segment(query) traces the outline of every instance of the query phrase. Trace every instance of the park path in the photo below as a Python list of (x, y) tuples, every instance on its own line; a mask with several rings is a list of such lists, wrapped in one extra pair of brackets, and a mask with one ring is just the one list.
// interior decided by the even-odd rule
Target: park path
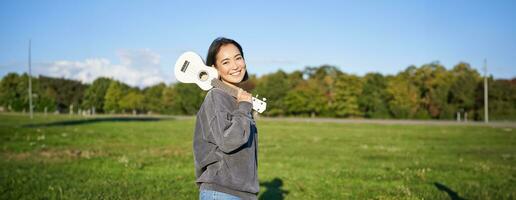
[[(451, 120), (421, 120), (399, 119), (354, 119), (332, 118), (323, 118), (283, 117), (272, 117), (254, 116), (259, 121), (277, 121), (296, 122), (319, 123), (333, 123), (356, 124), (372, 124), (395, 125), (425, 125), (448, 126), (482, 126), (486, 127), (509, 128), (516, 128), (516, 122), (510, 121), (495, 121), (487, 123), (476, 121), (466, 121), (468, 122), (460, 121), (462, 122)], [(195, 119), (195, 116), (174, 116), (174, 118), (179, 119)]]
[[(494, 121), (487, 123), (476, 121), (472, 121), (462, 122), (451, 120), (421, 120), (399, 119), (354, 119), (332, 118), (287, 117), (272, 117), (254, 116), (259, 121), (275, 121), (296, 122), (319, 123), (333, 123), (356, 124), (372, 124), (395, 125), (425, 125), (448, 126), (478, 126), (502, 128), (516, 128), (516, 121)], [(181, 120), (190, 120), (195, 119), (195, 116), (182, 116), (160, 115), (96, 115), (94, 116), (83, 116), (85, 118), (108, 118), (112, 117), (133, 118), (169, 118)], [(0, 112), (1, 115), (11, 115), (13, 116), (28, 115), (23, 113), (12, 113)], [(74, 117), (82, 117), (75, 114)], [(66, 116), (66, 114), (61, 114), (62, 116)], [(41, 113), (40, 116), (44, 116)]]
[(499, 127), (516, 128), (516, 122), (506, 121), (499, 121), (486, 123), (482, 122), (475, 121), (461, 122), (449, 120), (412, 120), (390, 119), (351, 119), (329, 118), (310, 118), (288, 117), (257, 117), (258, 120), (269, 121), (279, 121), (296, 122), (300, 122), (333, 123), (358, 124), (372, 124), (395, 125), (427, 125), (450, 126), (476, 126)]

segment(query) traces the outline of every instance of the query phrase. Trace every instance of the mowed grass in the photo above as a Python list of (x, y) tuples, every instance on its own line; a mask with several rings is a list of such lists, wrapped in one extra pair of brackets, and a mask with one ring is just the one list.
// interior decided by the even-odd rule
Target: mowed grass
[[(508, 128), (468, 126), (340, 124), (334, 123), (268, 121), (258, 120), (259, 139), (259, 175), (261, 186), (260, 199), (449, 199), (453, 196), (469, 199), (516, 199), (516, 130)], [(194, 180), (192, 145), (194, 119), (154, 118), (123, 118), (115, 117), (87, 118), (64, 116), (37, 116), (31, 121), (27, 116), (2, 114), (0, 118), (0, 187), (2, 199), (198, 199), (198, 193)]]

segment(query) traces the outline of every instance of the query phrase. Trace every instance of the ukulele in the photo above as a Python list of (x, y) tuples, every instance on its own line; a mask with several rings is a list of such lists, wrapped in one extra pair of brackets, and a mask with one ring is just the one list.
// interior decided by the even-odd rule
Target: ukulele
[[(180, 56), (176, 62), (175, 67), (175, 76), (178, 81), (184, 83), (195, 83), (203, 90), (207, 91), (214, 87), (217, 88), (222, 89), (223, 91), (236, 98), (238, 93), (238, 90), (225, 84), (219, 79), (219, 75), (217, 70), (213, 67), (209, 67), (205, 65), (203, 61), (199, 55), (193, 52), (185, 52)], [(266, 98), (259, 100), (257, 94), (256, 97), (252, 97), (252, 105), (253, 109), (259, 113), (261, 113), (266, 110)]]

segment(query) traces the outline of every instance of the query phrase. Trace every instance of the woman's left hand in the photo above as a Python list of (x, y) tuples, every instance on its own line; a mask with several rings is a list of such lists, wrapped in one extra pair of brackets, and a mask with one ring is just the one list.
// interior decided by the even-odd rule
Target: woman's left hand
[(252, 95), (249, 93), (240, 88), (238, 91), (237, 96), (237, 100), (238, 102), (242, 101), (246, 101), (251, 103), (252, 101)]

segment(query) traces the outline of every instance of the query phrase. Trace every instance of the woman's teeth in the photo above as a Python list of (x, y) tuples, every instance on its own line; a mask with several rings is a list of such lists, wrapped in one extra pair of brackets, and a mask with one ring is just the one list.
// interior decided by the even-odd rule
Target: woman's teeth
[(231, 73), (230, 74), (230, 75), (235, 76), (240, 74), (240, 71), (235, 72)]

